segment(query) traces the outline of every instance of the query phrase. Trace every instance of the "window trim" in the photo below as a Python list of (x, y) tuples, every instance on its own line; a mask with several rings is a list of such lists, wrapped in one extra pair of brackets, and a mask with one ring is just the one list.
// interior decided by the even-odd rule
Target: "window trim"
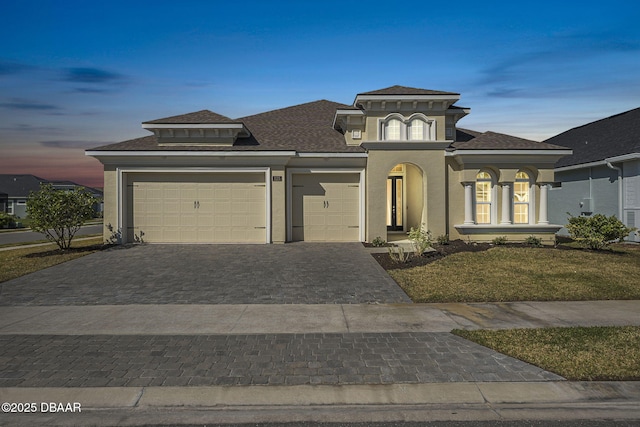
[[(473, 187), (474, 195), (473, 193), (474, 224), (481, 225), (493, 225), (497, 224), (497, 190), (495, 174), (491, 171), (486, 169), (480, 169), (476, 175)], [(489, 188), (490, 202), (478, 202), (477, 186), (479, 182), (485, 182), (489, 183)], [(478, 222), (478, 205), (489, 205), (489, 222)], [(490, 178), (479, 178), (479, 176), (485, 172)]]
[[(535, 196), (531, 172), (525, 169), (520, 169), (516, 174), (516, 179), (515, 177), (512, 199), (512, 214), (513, 218), (512, 220), (513, 224), (520, 225), (534, 224), (535, 213), (533, 209), (533, 201)], [(527, 201), (523, 202), (517, 201), (516, 192), (516, 183), (527, 183)], [(516, 206), (527, 206), (527, 222), (516, 222)], [(521, 173), (526, 174), (527, 179), (517, 177)]]
[[(421, 142), (436, 141), (437, 139), (436, 125), (437, 123), (435, 119), (431, 119), (421, 113), (415, 113), (408, 117), (404, 117), (398, 113), (392, 113), (384, 118), (380, 119), (379, 126), (379, 141), (396, 141)], [(399, 139), (392, 139), (387, 137), (387, 128), (389, 123), (395, 120), (399, 120)], [(424, 139), (412, 139), (412, 124), (417, 121), (422, 122)]]

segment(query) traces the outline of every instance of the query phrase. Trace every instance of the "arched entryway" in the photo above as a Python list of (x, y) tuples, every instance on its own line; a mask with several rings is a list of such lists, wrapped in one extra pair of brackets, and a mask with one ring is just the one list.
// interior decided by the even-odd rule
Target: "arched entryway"
[(415, 165), (410, 163), (399, 163), (388, 171), (386, 189), (386, 214), (387, 236), (388, 241), (405, 238), (407, 232), (412, 228), (418, 228), (424, 221), (423, 219), (425, 214), (424, 181), (423, 173), (421, 169)]

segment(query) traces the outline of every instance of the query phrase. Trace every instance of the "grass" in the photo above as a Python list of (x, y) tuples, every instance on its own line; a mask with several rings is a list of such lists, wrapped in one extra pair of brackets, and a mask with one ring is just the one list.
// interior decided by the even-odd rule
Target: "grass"
[(81, 257), (97, 251), (102, 248), (102, 236), (82, 241), (73, 241), (71, 249), (63, 252), (58, 250), (54, 244), (36, 247), (29, 247), (0, 251), (0, 283), (9, 280), (46, 268)]
[(527, 362), (571, 380), (584, 381), (623, 381), (640, 380), (640, 327), (586, 327), (502, 330), (496, 331), (476, 331), (454, 330), (455, 334), (502, 353)]
[(414, 302), (490, 302), (513, 301), (555, 301), (640, 299), (640, 246), (619, 244), (613, 246), (611, 250), (598, 251), (518, 247), (497, 247), (481, 252), (456, 253), (428, 265), (402, 270), (387, 271)]

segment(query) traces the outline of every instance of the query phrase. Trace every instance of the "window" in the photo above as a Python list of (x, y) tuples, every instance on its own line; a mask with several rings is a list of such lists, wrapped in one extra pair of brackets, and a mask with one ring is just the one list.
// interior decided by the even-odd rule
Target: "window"
[(476, 189), (475, 193), (476, 209), (476, 224), (491, 224), (492, 186), (492, 179), (490, 174), (486, 172), (479, 172), (476, 177)]
[(401, 121), (397, 119), (392, 119), (387, 121), (385, 125), (385, 140), (401, 140)]
[(381, 140), (390, 141), (427, 141), (434, 140), (436, 135), (435, 128), (436, 124), (434, 120), (430, 120), (422, 114), (415, 114), (407, 119), (395, 113), (381, 122)]
[(17, 200), (17, 205), (26, 205), (26, 200), (22, 199), (21, 200)]
[(427, 123), (420, 119), (413, 119), (410, 124), (408, 135), (410, 140), (416, 141), (420, 141), (428, 139), (427, 136)]
[(12, 215), (14, 214), (14, 202), (13, 200), (9, 200), (8, 202), (7, 209), (7, 214)]
[(516, 175), (516, 179), (514, 183), (514, 224), (529, 224), (530, 181), (529, 176), (526, 172), (519, 171)]

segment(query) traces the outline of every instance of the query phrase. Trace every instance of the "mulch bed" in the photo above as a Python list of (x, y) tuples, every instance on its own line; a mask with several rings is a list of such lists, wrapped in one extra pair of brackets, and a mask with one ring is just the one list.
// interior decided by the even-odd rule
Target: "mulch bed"
[[(391, 259), (388, 253), (377, 253), (371, 254), (374, 258), (385, 270), (400, 269), (406, 269), (429, 264), (452, 254), (462, 252), (479, 252), (484, 251), (497, 246), (492, 243), (468, 243), (461, 240), (451, 240), (448, 245), (442, 245), (436, 244), (432, 247), (436, 250), (429, 252), (420, 257), (412, 256), (407, 263), (396, 262)], [(531, 247), (521, 243), (508, 243), (500, 246), (503, 247)], [(577, 250), (586, 250), (562, 245), (558, 245), (554, 249)], [(553, 246), (544, 246), (539, 249), (553, 249)]]

